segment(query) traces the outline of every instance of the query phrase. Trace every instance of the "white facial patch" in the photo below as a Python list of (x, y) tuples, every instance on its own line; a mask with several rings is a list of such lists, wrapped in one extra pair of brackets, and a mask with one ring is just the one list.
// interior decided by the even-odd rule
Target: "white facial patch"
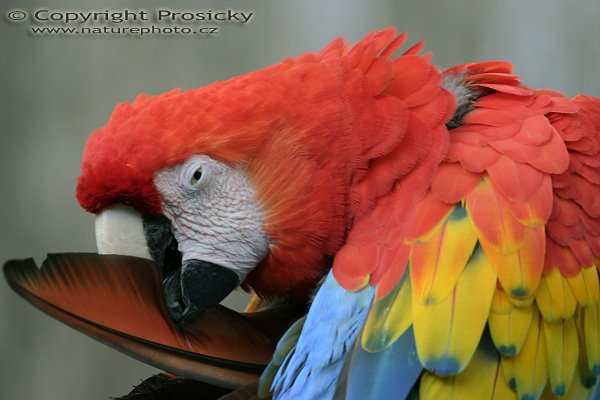
[(182, 261), (195, 259), (213, 263), (227, 268), (237, 273), (241, 283), (250, 271), (266, 256), (269, 246), (269, 241), (263, 230), (263, 214), (256, 201), (254, 189), (247, 179), (244, 169), (239, 166), (231, 166), (202, 155), (196, 155), (179, 165), (159, 171), (155, 177), (154, 182), (161, 195), (164, 214), (171, 221), (173, 233), (178, 243), (178, 248), (182, 255)]

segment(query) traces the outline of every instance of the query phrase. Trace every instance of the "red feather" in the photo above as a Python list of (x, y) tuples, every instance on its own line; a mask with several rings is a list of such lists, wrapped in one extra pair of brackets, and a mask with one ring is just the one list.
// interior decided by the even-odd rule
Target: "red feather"
[(591, 250), (583, 235), (582, 235), (581, 239), (573, 239), (569, 241), (569, 246), (571, 250), (577, 259), (579, 264), (584, 267), (590, 267), (595, 265), (595, 259), (594, 255)]
[(549, 273), (553, 267), (557, 266), (560, 270), (563, 276), (570, 277), (575, 276), (581, 269), (580, 265), (569, 248), (558, 244), (549, 239), (547, 239), (546, 250), (545, 265), (544, 270)]
[(542, 115), (535, 115), (524, 120), (520, 130), (514, 137), (514, 139), (520, 142), (531, 145), (541, 145), (547, 142), (551, 138), (553, 131), (554, 131), (546, 118)]
[(544, 174), (532, 166), (512, 161), (507, 157), (500, 157), (498, 161), (487, 168), (487, 171), (500, 192), (508, 199), (515, 202), (522, 202), (529, 199), (539, 188), (543, 180)]
[(535, 227), (545, 225), (549, 219), (553, 209), (553, 194), (551, 182), (551, 178), (547, 175), (545, 175), (539, 188), (525, 203), (516, 203), (511, 201), (500, 195), (499, 199), (510, 211), (515, 218), (522, 224), (529, 227)]
[(473, 86), (478, 86), (496, 90), (496, 91), (521, 96), (527, 96), (532, 94), (532, 91), (521, 87), (516, 87), (512, 85), (506, 84), (501, 84), (479, 83), (474, 83)]
[(533, 96), (522, 97), (504, 93), (493, 93), (477, 100), (477, 107), (500, 110), (518, 110), (524, 107), (530, 107), (534, 101)]
[(487, 169), (494, 164), (501, 158), (501, 154), (489, 146), (480, 147), (480, 148), (460, 143), (457, 143), (450, 146), (447, 157), (449, 161), (459, 161), (463, 168), (471, 172), (480, 173)]
[(542, 147), (520, 143), (512, 138), (498, 141), (490, 141), (490, 146), (499, 152), (513, 160), (520, 163), (525, 163), (540, 156), (542, 152)]
[(572, 239), (579, 239), (583, 238), (584, 231), (581, 225), (564, 225), (554, 220), (550, 220), (547, 225), (547, 235), (553, 239), (559, 244), (567, 247)]
[(569, 162), (569, 155), (565, 144), (558, 133), (553, 128), (551, 138), (547, 143), (542, 146), (544, 150), (534, 157), (526, 161), (534, 167), (542, 171), (554, 174), (558, 174), (563, 172), (568, 168)]
[(463, 198), (482, 180), (483, 174), (473, 173), (466, 170), (458, 163), (442, 163), (437, 174), (432, 183), (431, 192), (440, 200), (449, 204), (457, 203)]
[(433, 192), (429, 192), (418, 204), (413, 211), (411, 217), (411, 223), (408, 225), (406, 233), (406, 240), (410, 242), (417, 240), (431, 231), (435, 226), (440, 224), (449, 214), (452, 210), (452, 203), (443, 202), (433, 195)]
[(466, 200), (467, 209), (470, 217), (479, 232), (480, 239), (484, 240), (492, 245), (497, 247), (503, 252), (513, 251), (521, 247), (525, 232), (525, 227), (513, 217), (511, 212), (501, 200), (493, 184), (488, 181), (482, 181), (472, 192), (467, 195)]

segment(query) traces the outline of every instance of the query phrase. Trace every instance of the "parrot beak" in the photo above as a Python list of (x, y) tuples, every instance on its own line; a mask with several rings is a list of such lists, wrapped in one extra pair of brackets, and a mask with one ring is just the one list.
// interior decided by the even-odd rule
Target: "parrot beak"
[(198, 260), (186, 260), (179, 269), (172, 272), (163, 282), (168, 309), (174, 322), (184, 322), (214, 307), (239, 285), (238, 276), (231, 270), (215, 264)]
[(148, 259), (152, 259), (144, 233), (142, 214), (129, 207), (122, 205), (112, 205), (102, 210), (96, 214), (95, 225), (96, 242), (99, 254), (114, 254), (135, 256)]
[(156, 261), (162, 271), (164, 295), (167, 307), (174, 322), (185, 322), (215, 306), (240, 284), (238, 274), (224, 267), (206, 261), (191, 259), (182, 263), (181, 255), (177, 249), (177, 243), (172, 233), (169, 220), (163, 216), (144, 216), (132, 208), (124, 205), (114, 205), (104, 209), (97, 214), (95, 224), (97, 246), (99, 254), (113, 254), (135, 256)]

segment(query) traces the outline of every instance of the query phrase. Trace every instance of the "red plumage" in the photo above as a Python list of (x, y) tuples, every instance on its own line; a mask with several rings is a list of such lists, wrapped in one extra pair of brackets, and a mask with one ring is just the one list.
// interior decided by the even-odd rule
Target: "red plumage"
[[(184, 92), (174, 91), (156, 96), (140, 96), (134, 103), (118, 105), (106, 126), (93, 133), (85, 151), (77, 192), (81, 205), (93, 213), (114, 202), (129, 204), (148, 214), (161, 213), (160, 197), (152, 181), (157, 170), (180, 163), (194, 154), (204, 154), (228, 163), (245, 165), (265, 214), (265, 231), (273, 243), (267, 257), (248, 277), (244, 284), (265, 296), (282, 294), (304, 296), (332, 263), (337, 280), (351, 291), (370, 282), (379, 287), (378, 296), (383, 296), (402, 278), (408, 253), (406, 244), (433, 227), (451, 206), (461, 200), (470, 204), (473, 219), (490, 246), (504, 246), (526, 234), (540, 242), (540, 227), (544, 225), (553, 254), (562, 254), (562, 259), (586, 262), (599, 255), (600, 181), (598, 154), (600, 147), (600, 101), (581, 95), (570, 101), (555, 91), (530, 89), (521, 84), (510, 63), (497, 61), (459, 65), (441, 73), (431, 63), (431, 55), (420, 55), (421, 42), (394, 59), (391, 54), (404, 43), (406, 36), (389, 29), (369, 35), (351, 48), (339, 38), (318, 53), (310, 53), (243, 76)], [(455, 97), (442, 87), (444, 76), (454, 76), (477, 95), (456, 129), (445, 128), (456, 110)], [(517, 236), (503, 239), (496, 229), (500, 222)], [(484, 176), (490, 186), (482, 193), (480, 183)], [(575, 222), (582, 229), (571, 239)], [(494, 210), (498, 218), (489, 218), (486, 210)]]
[[(352, 292), (371, 284), (376, 289), (364, 323), (356, 329), (354, 315), (324, 321), (335, 334), (350, 329), (361, 334), (353, 345), (335, 350), (335, 359), (300, 371), (317, 374), (337, 362), (344, 364), (338, 389), (367, 382), (370, 373), (396, 372), (403, 376), (413, 368), (421, 397), (536, 398), (542, 395), (581, 398), (593, 392), (600, 372), (600, 163), (600, 100), (582, 95), (569, 99), (554, 90), (534, 90), (521, 84), (510, 63), (499, 61), (463, 64), (440, 73), (420, 42), (394, 59), (392, 55), (407, 38), (391, 29), (371, 34), (351, 48), (339, 38), (321, 51), (285, 60), (273, 66), (203, 88), (141, 97), (130, 104), (119, 104), (106, 125), (92, 134), (85, 151), (76, 195), (83, 207), (92, 213), (118, 201), (148, 214), (162, 213), (161, 195), (153, 183), (156, 173), (199, 153), (242, 168), (254, 188), (271, 248), (242, 284), (264, 297), (280, 295), (306, 298), (330, 266), (341, 287)], [(142, 258), (59, 255), (50, 258), (40, 271), (30, 261), (12, 262), (5, 269), (10, 284), (38, 307), (97, 338), (176, 373), (239, 384), (255, 377), (256, 368), (268, 360), (279, 332), (289, 319), (271, 320), (282, 310), (273, 309), (266, 322), (259, 315), (239, 316), (220, 307), (174, 326), (168, 314), (158, 271)], [(303, 351), (282, 357), (301, 333), (297, 323), (277, 349), (267, 377)], [(357, 296), (354, 305), (345, 311), (367, 306)]]
[(94, 213), (113, 203), (125, 203), (149, 214), (161, 213), (160, 196), (153, 183), (154, 174), (160, 169), (180, 163), (194, 154), (205, 154), (224, 162), (245, 165), (265, 214), (265, 230), (272, 242), (268, 256), (248, 277), (245, 284), (263, 295), (291, 294), (303, 297), (322, 275), (346, 239), (348, 229), (360, 215), (370, 215), (375, 204), (380, 204), (400, 177), (413, 174), (405, 183), (418, 189), (422, 178), (431, 179), (435, 166), (443, 156), (447, 141), (443, 125), (453, 112), (455, 100), (440, 85), (442, 76), (416, 48), (396, 60), (390, 56), (404, 42), (406, 35), (397, 36), (394, 29), (369, 35), (350, 49), (342, 40), (336, 40), (319, 53), (309, 53), (230, 80), (183, 92), (177, 90), (157, 96), (141, 95), (134, 103), (118, 105), (106, 126), (93, 133), (85, 149), (77, 191), (78, 200), (85, 209)]

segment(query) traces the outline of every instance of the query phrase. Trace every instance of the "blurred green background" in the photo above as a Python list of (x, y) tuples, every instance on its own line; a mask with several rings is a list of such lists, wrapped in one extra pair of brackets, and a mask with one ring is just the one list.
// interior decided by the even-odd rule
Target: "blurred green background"
[[(437, 65), (444, 67), (468, 61), (510, 59), (526, 83), (534, 87), (553, 87), (573, 96), (581, 91), (600, 97), (600, 2), (596, 0), (569, 2), (562, 0), (457, 0), (449, 2), (420, 0), (334, 0), (174, 1), (81, 1), (4, 0), (0, 9), (0, 207), (0, 261), (33, 256), (40, 263), (48, 252), (95, 251), (93, 217), (80, 210), (74, 198), (74, 188), (84, 144), (89, 133), (104, 124), (116, 102), (133, 100), (140, 91), (155, 94), (179, 87), (187, 90), (272, 64), (285, 57), (319, 49), (338, 35), (355, 42), (370, 31), (392, 25), (410, 33), (410, 42), (425, 39)], [(105, 399), (127, 393), (133, 385), (156, 371), (98, 343), (43, 315), (14, 294), (2, 279), (0, 283), (0, 399)], [(143, 9), (150, 13), (159, 8), (194, 11), (233, 9), (255, 12), (247, 24), (219, 23), (220, 33), (213, 37), (185, 36), (55, 36), (37, 37), (27, 34), (32, 22), (10, 22), (3, 16), (12, 8), (30, 12), (38, 9), (91, 11)], [(228, 302), (239, 307), (244, 296), (237, 294)]]

